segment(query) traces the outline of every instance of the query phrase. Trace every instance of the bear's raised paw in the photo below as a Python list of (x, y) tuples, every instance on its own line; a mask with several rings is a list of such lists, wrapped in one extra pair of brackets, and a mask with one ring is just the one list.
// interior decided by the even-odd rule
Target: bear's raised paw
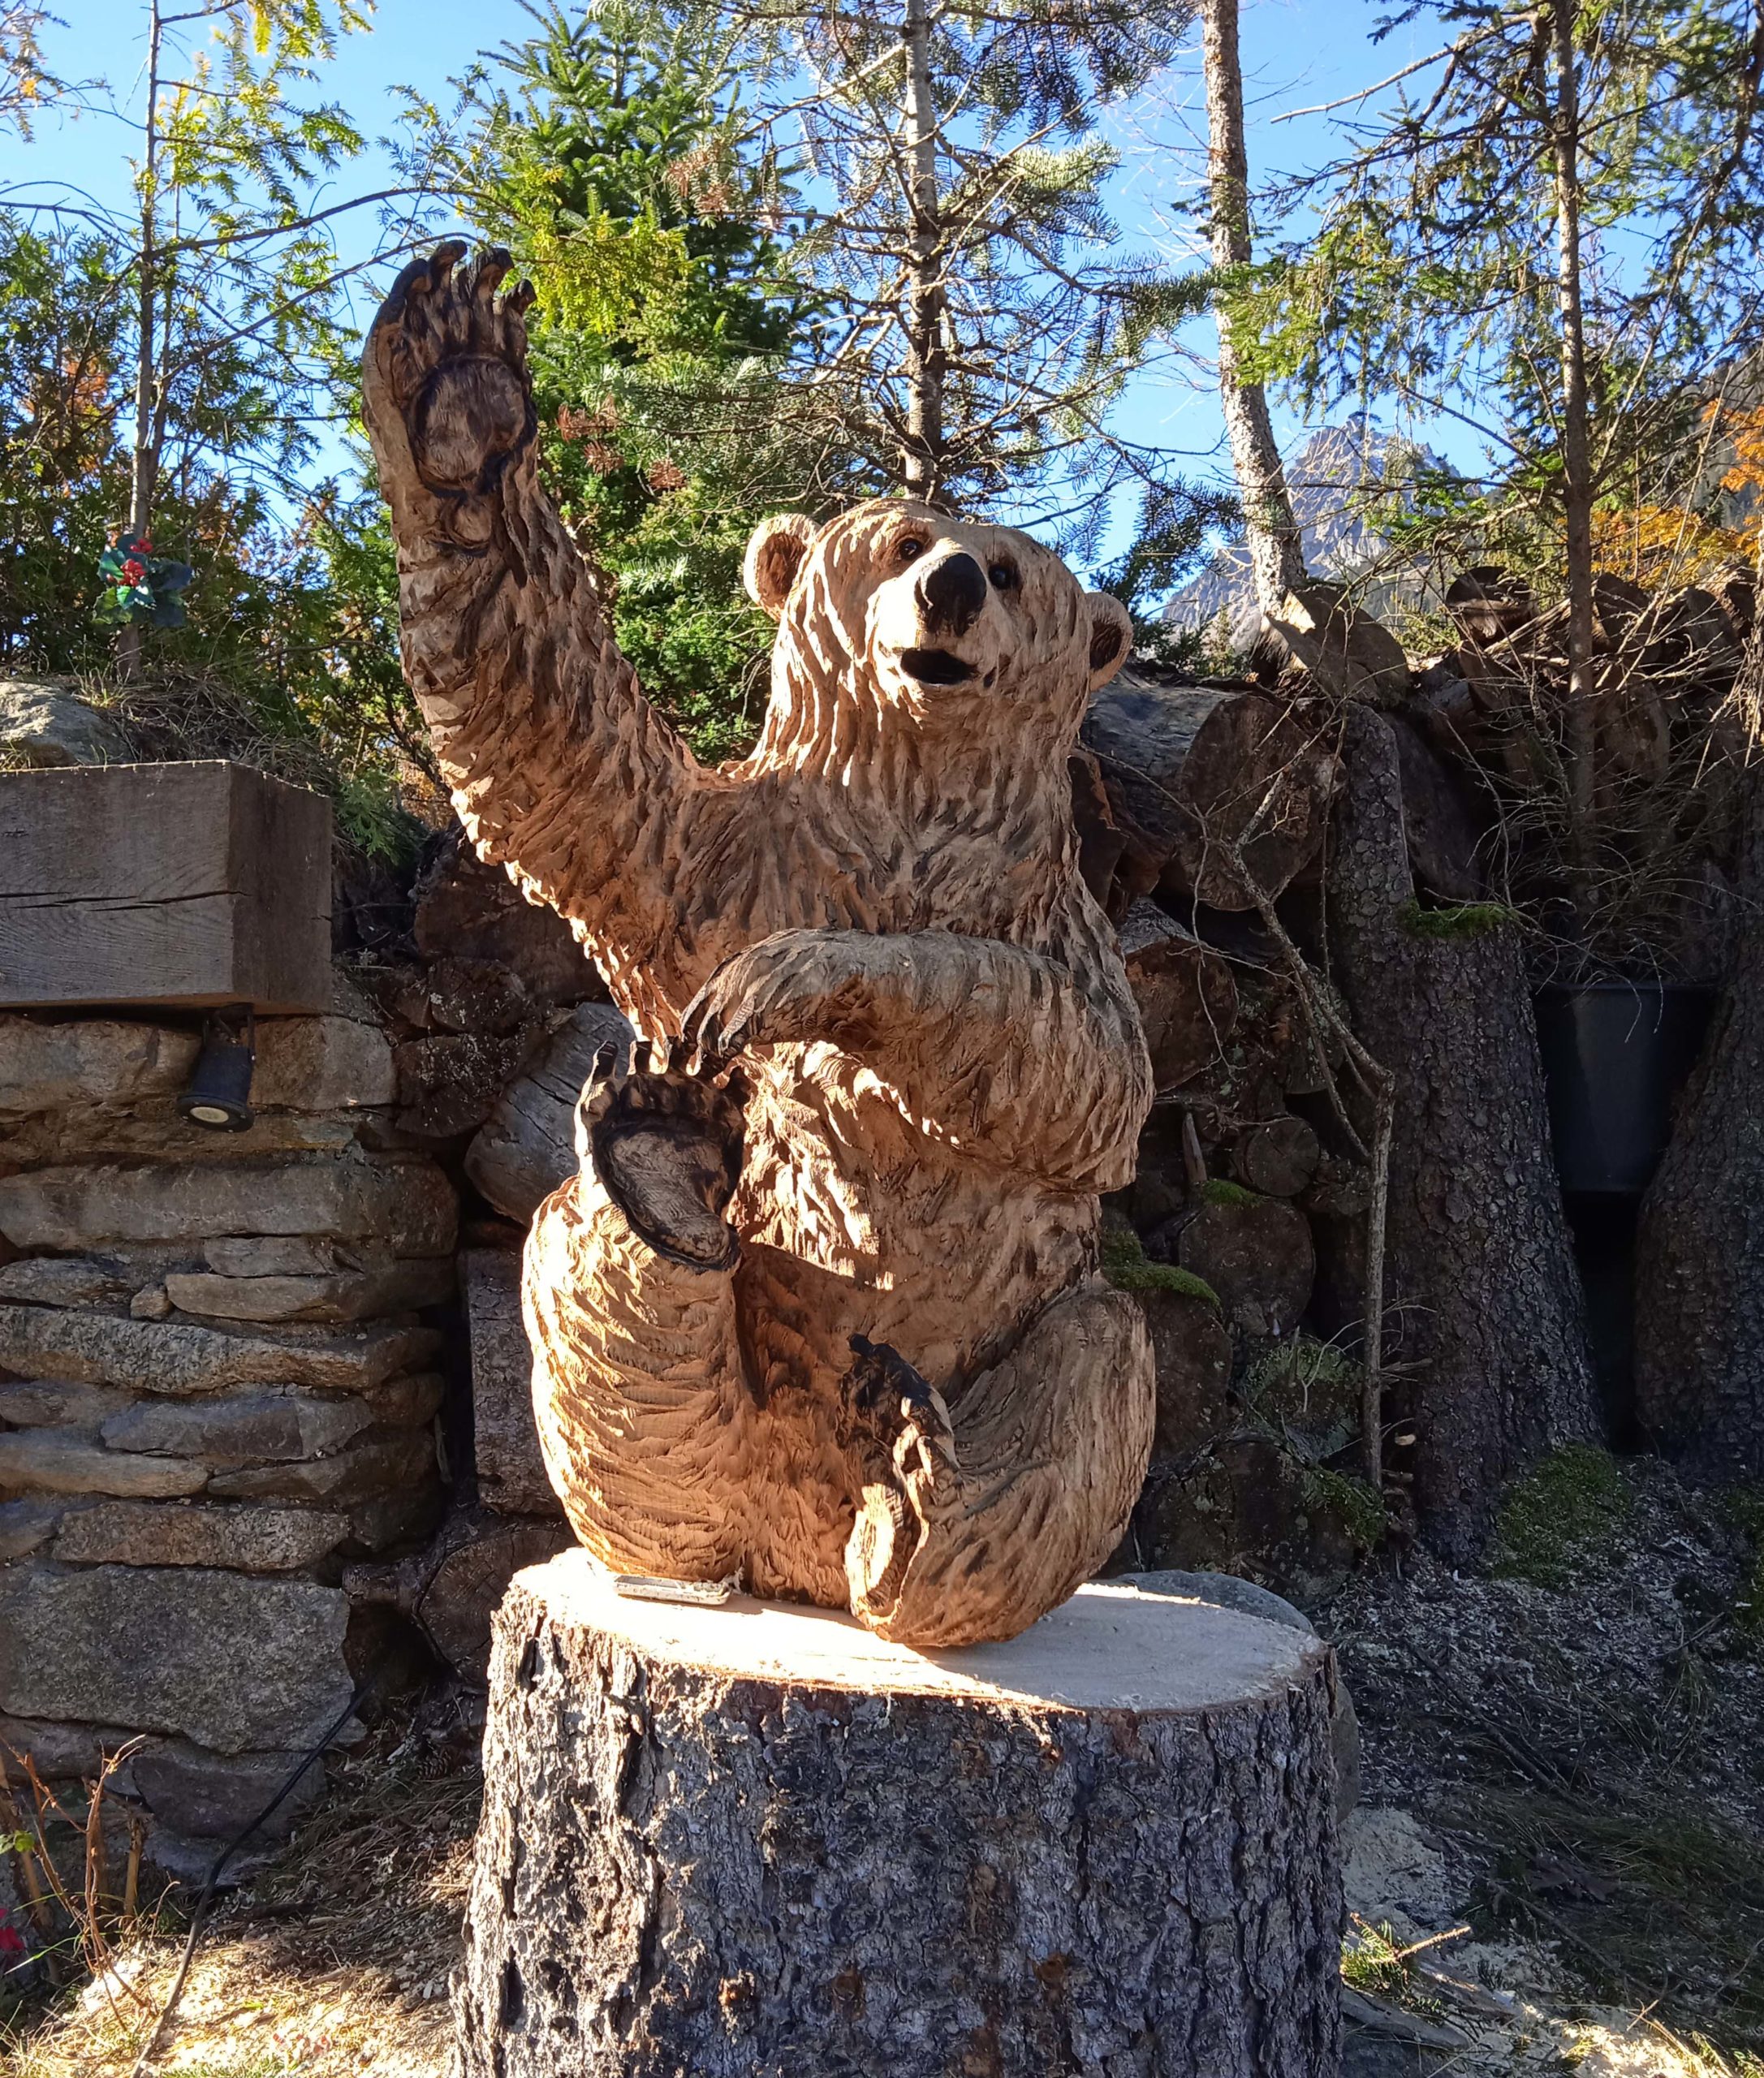
[(462, 268), (466, 247), (451, 240), (404, 269), (375, 321), (364, 357), (364, 376), (370, 411), (383, 422), (387, 406), (403, 422), (415, 472), (426, 490), (448, 507), (490, 491), (511, 461), (531, 445), (537, 427), (526, 365), (524, 313), (533, 298), (530, 286), (519, 282), (504, 295), (498, 293), (514, 264), (507, 251), (492, 248)]

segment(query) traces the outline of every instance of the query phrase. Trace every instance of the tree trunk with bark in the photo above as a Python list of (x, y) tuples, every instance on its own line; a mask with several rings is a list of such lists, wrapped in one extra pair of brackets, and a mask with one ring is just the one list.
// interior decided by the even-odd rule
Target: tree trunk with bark
[(1562, 386), (1561, 451), (1565, 536), (1569, 680), (1564, 722), (1571, 861), (1576, 891), (1582, 901), (1597, 843), (1594, 800), (1594, 709), (1598, 692), (1593, 652), (1594, 619), (1593, 520), (1594, 491), (1589, 441), (1589, 407), (1581, 272), (1579, 79), (1573, 0), (1551, 0), (1546, 16), (1540, 17), (1539, 36), (1548, 35), (1555, 76), (1549, 97), (1558, 230), (1558, 291)]
[(1676, 1130), (1641, 1208), (1636, 1252), (1635, 1372), (1637, 1416), (1654, 1446), (1713, 1480), (1764, 1477), (1764, 786), (1754, 771), (1747, 809), (1738, 899), (1739, 924), (1727, 991), (1680, 1110)]
[(931, 17), (925, 0), (906, 0), (903, 32), (906, 131), (910, 155), (910, 216), (908, 314), (909, 392), (908, 437), (902, 455), (904, 487), (908, 495), (934, 504), (940, 502), (942, 471), (946, 450), (943, 427), (943, 397), (947, 356), (944, 319), (945, 297), (938, 161), (939, 120), (931, 71)]
[(1348, 716), (1345, 786), (1330, 876), (1329, 906), (1335, 973), (1360, 1041), (1397, 1076), (1388, 1207), (1387, 1305), (1396, 1307), (1402, 1362), (1412, 1366), (1417, 1511), (1427, 1539), (1454, 1558), (1474, 1554), (1503, 1484), (1541, 1453), (1568, 1440), (1597, 1437), (1600, 1426), (1578, 1277), (1552, 1159), (1533, 1018), (1520, 945), (1511, 925), (1479, 916), (1431, 929), (1417, 908), (1404, 831), (1400, 769), (1391, 724), (1367, 709)]
[(1089, 1588), (1011, 1645), (921, 1658), (825, 1611), (746, 1602), (697, 1609), (627, 1599), (578, 1551), (518, 1576), (497, 1619), (485, 1754), (485, 1795), (455, 2007), (461, 2078), (949, 2078), (949, 2074), (1106, 2078), (1131, 2067), (1181, 2078), (1330, 2078), (1337, 2070), (1340, 1896), (1335, 1835), (1331, 1654), (1317, 1640), (1236, 1612), (1115, 1586)]
[[(1243, 504), (1256, 597), (1264, 612), (1274, 613), (1305, 574), (1302, 546), (1262, 383), (1240, 379), (1231, 313), (1224, 298), (1215, 298), (1220, 399)], [(1210, 137), (1209, 175), (1212, 258), (1219, 270), (1247, 267), (1253, 259), (1237, 0), (1203, 0), (1203, 48)]]

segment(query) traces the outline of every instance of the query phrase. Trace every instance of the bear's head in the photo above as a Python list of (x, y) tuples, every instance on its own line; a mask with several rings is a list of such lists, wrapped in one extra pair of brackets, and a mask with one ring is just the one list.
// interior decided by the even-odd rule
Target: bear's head
[(779, 623), (766, 736), (774, 752), (802, 752), (810, 735), (826, 748), (830, 731), (854, 749), (847, 724), (904, 722), (913, 735), (952, 747), (989, 744), (1063, 765), (1091, 692), (1113, 675), (1129, 651), (1132, 629), (1125, 607), (1108, 595), (1085, 590), (1057, 555), (1024, 533), (1003, 527), (964, 522), (912, 501), (878, 500), (862, 505), (821, 528), (799, 515), (763, 521), (748, 543), (744, 574), (750, 596)]

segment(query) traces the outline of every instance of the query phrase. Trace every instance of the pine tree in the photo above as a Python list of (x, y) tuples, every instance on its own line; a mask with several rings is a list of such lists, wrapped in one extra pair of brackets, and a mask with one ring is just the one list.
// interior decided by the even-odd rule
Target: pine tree
[(1764, 32), (1746, 0), (1629, 0), (1578, 8), (1563, 0), (1518, 15), (1485, 0), (1451, 0), (1448, 6), (1408, 8), (1380, 32), (1434, 12), (1447, 33), (1441, 49), (1382, 84), (1400, 89), (1395, 110), (1378, 121), (1356, 116), (1354, 149), (1287, 196), (1321, 213), (1322, 223), (1242, 295), (1243, 316), (1261, 332), (1253, 372), (1293, 378), (1308, 405), (1383, 393), (1420, 418), (1453, 417), (1480, 432), (1491, 455), (1486, 482), (1445, 496), (1447, 522), (1532, 536), (1532, 554), (1554, 563), (1568, 610), (1569, 690), (1562, 718), (1571, 875), (1584, 883), (1599, 845), (1592, 760), (1595, 532), (1600, 506), (1698, 469), (1696, 435), (1710, 392), (1744, 377), (1764, 296), (1754, 258), (1764, 212), (1764, 157), (1757, 136)]
[(1167, 350), (1175, 327), (1205, 304), (1205, 282), (1121, 252), (1106, 193), (1119, 157), (1102, 135), (1105, 122), (1141, 98), (1176, 55), (1193, 16), (1178, 0), (1110, 0), (1077, 11), (1059, 0), (894, 0), (886, 6), (845, 9), (835, 0), (760, 0), (731, 10), (759, 80), (754, 120), (775, 160), (798, 165), (809, 203), (791, 257), (820, 307), (791, 376), (800, 408), (815, 412), (878, 484), (934, 502), (1046, 526), (1069, 554), (1092, 554), (1124, 493), (1137, 501), (1137, 545), (1126, 567), (1136, 583), (1167, 584), (1222, 508), (1192, 491), (1165, 454), (1120, 432), (1114, 409), (1130, 377)]

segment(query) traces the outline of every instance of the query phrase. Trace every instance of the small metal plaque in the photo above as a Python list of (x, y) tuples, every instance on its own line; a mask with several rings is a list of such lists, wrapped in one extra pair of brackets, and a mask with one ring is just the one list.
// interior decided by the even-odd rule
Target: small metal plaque
[(619, 1574), (612, 1576), (615, 1592), (628, 1598), (696, 1606), (715, 1606), (726, 1602), (740, 1587), (740, 1575), (734, 1574), (714, 1582), (687, 1581), (643, 1575)]

